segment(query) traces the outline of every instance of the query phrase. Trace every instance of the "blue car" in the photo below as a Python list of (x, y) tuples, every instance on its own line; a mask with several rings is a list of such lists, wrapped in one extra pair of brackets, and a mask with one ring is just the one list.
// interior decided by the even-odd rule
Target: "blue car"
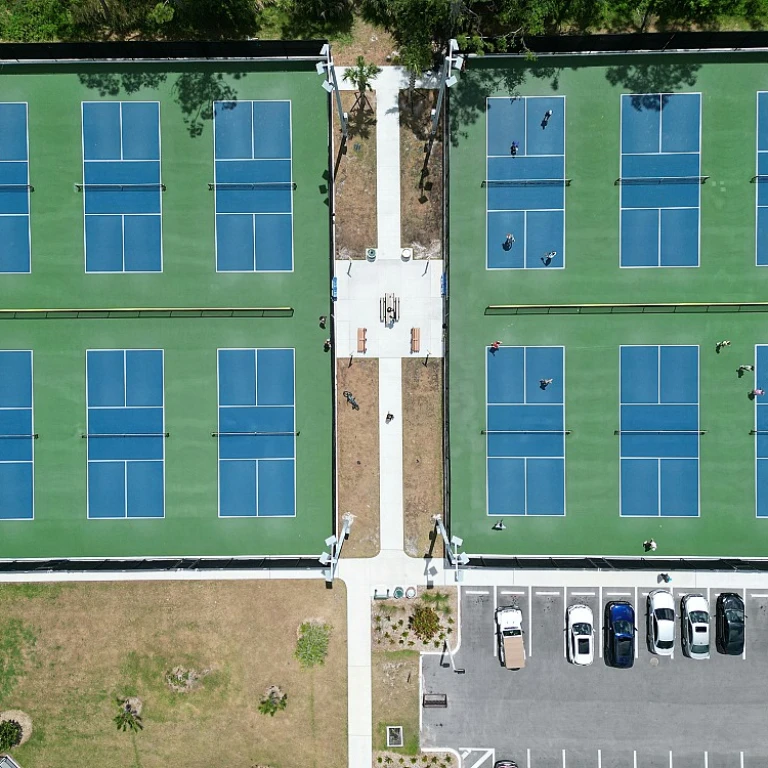
[(608, 665), (617, 668), (630, 668), (634, 665), (635, 654), (634, 650), (635, 622), (635, 613), (632, 605), (625, 601), (612, 601), (607, 603), (605, 610), (605, 660)]

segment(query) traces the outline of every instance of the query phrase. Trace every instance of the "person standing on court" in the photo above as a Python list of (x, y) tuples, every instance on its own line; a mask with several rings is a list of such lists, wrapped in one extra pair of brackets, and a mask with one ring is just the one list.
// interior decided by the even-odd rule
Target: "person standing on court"
[(553, 110), (552, 109), (548, 109), (545, 113), (544, 117), (542, 121), (542, 128), (545, 128), (548, 124), (549, 121), (553, 114)]
[(765, 394), (765, 390), (760, 388), (755, 388), (757, 389), (752, 390), (749, 394), (750, 399), (754, 399), (755, 397), (764, 395)]
[(744, 374), (746, 372), (753, 372), (755, 368), (754, 369), (754, 365), (749, 364), (747, 365), (740, 365), (737, 370), (737, 373), (740, 379)]
[(515, 242), (514, 236), (511, 232), (506, 235), (505, 241), (502, 244), (502, 248), (506, 251), (511, 250), (512, 246)]
[(549, 266), (552, 262), (553, 258), (557, 256), (557, 251), (551, 251), (541, 257), (541, 259), (545, 266)]
[(719, 354), (722, 348), (728, 347), (732, 344), (730, 340), (722, 340), (724, 341), (717, 342), (716, 345), (716, 352)]
[(517, 141), (513, 140), (511, 145), (510, 148), (510, 154), (515, 157), (517, 153), (519, 148), (519, 145)]
[(540, 389), (545, 390), (552, 382), (553, 384), (553, 380), (554, 379), (551, 378), (547, 379), (541, 379), (540, 382)]
[(494, 353), (499, 349), (502, 344), (503, 343), (499, 340), (495, 340), (490, 346), (491, 352)]

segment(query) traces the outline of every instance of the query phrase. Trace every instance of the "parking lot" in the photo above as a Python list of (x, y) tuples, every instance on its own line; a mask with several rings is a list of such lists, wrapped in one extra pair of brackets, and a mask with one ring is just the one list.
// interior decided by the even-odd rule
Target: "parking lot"
[[(461, 589), (461, 640), (452, 662), (448, 653), (423, 656), (423, 692), (447, 694), (448, 708), (422, 709), (422, 747), (452, 747), (462, 755), (464, 768), (492, 768), (494, 759), (512, 758), (523, 768), (767, 768), (768, 754), (768, 591), (742, 590), (746, 610), (746, 643), (742, 656), (723, 656), (715, 650), (714, 636), (716, 589), (700, 591), (711, 601), (711, 659), (695, 661), (683, 656), (680, 645), (680, 600), (686, 590), (673, 590), (676, 604), (676, 643), (673, 657), (657, 657), (645, 647), (647, 590), (630, 588), (478, 587)], [(636, 660), (632, 669), (615, 669), (605, 665), (603, 642), (603, 607), (610, 600), (627, 600), (636, 610)], [(579, 602), (592, 607), (595, 624), (595, 658), (592, 666), (581, 668), (568, 664), (565, 655), (565, 613), (568, 606)], [(499, 662), (494, 613), (497, 606), (516, 605), (522, 609), (527, 665), (520, 671), (505, 670)]]

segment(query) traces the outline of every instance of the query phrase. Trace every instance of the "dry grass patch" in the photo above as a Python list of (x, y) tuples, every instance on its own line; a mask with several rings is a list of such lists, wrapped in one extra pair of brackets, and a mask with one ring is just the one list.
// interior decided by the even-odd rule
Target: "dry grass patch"
[[(374, 557), (380, 550), (380, 495), (379, 446), (379, 375), (377, 359), (361, 360), (355, 358), (350, 366), (348, 358), (337, 362), (337, 407), (338, 411), (337, 446), (338, 506), (340, 515), (351, 513), (355, 516), (349, 539), (344, 545), (343, 555), (349, 557)], [(361, 409), (355, 410), (347, 403), (343, 391), (351, 391)]]
[[(21, 765), (39, 768), (76, 764), (85, 768), (144, 768), (240, 766), (347, 765), (347, 746), (337, 735), (346, 722), (346, 596), (342, 583), (327, 591), (322, 581), (282, 581), (224, 582), (220, 581), (51, 585), (0, 585), (0, 709), (23, 709), (35, 723), (30, 742), (13, 751)], [(294, 656), (299, 624), (313, 618), (333, 626), (325, 665), (304, 670)], [(118, 731), (113, 721), (121, 701), (137, 696), (142, 700), (142, 730), (136, 733)], [(288, 694), (288, 708), (269, 718), (258, 712), (259, 701), (267, 686), (275, 684)], [(207, 671), (190, 691), (172, 691), (165, 676), (177, 669)], [(7, 659), (13, 659), (9, 683)]]
[(442, 246), (443, 192), (442, 188), (443, 156), (442, 132), (440, 127), (429, 156), (424, 151), (427, 144), (431, 125), (431, 109), (436, 107), (437, 91), (425, 89), (401, 90), (399, 99), (400, 115), (401, 195), (401, 229), (402, 243), (413, 248), (415, 258), (442, 258)]
[(386, 59), (396, 50), (396, 44), (392, 36), (382, 28), (374, 25), (356, 15), (351, 30), (351, 39), (346, 38), (333, 43), (334, 63), (338, 66), (351, 66), (355, 64), (358, 56), (363, 55), (367, 61), (383, 66), (389, 63)]
[(375, 650), (372, 654), (372, 670), (373, 746), (375, 753), (387, 750), (386, 726), (403, 726), (403, 747), (393, 751), (403, 755), (417, 756), (420, 750), (419, 717), (419, 653), (415, 651), (383, 651)]
[[(376, 143), (376, 106), (375, 93), (368, 92), (364, 98), (355, 92), (343, 91), (341, 95), (343, 108), (349, 115), (349, 138), (345, 144), (339, 146), (335, 163), (335, 221), (337, 257), (360, 259), (365, 258), (365, 248), (377, 246)], [(334, 107), (333, 112), (336, 141), (340, 145), (341, 139), (337, 111)]]
[(412, 358), (402, 361), (403, 401), (403, 481), (404, 503), (404, 547), (407, 554), (416, 557), (421, 557), (430, 552), (435, 557), (442, 557), (442, 541), (439, 536), (435, 540), (433, 516), (443, 512), (443, 359), (431, 358), (425, 367), (423, 360)]

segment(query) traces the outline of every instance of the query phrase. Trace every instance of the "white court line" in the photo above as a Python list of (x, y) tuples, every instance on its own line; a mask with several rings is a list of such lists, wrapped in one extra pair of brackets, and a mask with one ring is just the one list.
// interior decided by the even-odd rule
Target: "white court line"
[(536, 595), (545, 596), (557, 596), (561, 595), (561, 591), (538, 591), (537, 590)]
[(474, 595), (488, 595), (490, 591), (484, 590), (465, 590), (465, 594)]
[(515, 595), (520, 596), (525, 594), (525, 591), (516, 591), (506, 590), (502, 590), (501, 589), (500, 594), (505, 595)]
[(593, 596), (597, 593), (593, 592), (582, 592), (572, 591), (570, 594), (573, 596)]

